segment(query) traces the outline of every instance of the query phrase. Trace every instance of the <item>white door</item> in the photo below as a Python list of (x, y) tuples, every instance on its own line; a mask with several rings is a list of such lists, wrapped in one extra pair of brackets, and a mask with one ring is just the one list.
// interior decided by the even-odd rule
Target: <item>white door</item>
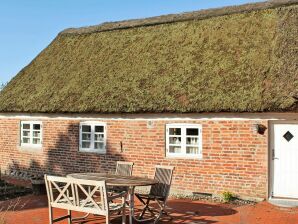
[(272, 195), (273, 197), (298, 198), (298, 124), (273, 124), (273, 147), (272, 151), (273, 173), (273, 180)]

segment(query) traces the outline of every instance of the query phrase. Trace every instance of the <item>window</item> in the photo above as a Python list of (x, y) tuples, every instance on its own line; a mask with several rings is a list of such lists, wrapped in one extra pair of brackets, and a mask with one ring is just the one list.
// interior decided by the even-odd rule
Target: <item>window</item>
[(102, 123), (92, 122), (81, 122), (80, 125), (80, 151), (90, 152), (105, 153), (106, 153), (106, 124)]
[(177, 157), (198, 158), (202, 158), (202, 126), (195, 124), (167, 124), (166, 127), (166, 157)]
[(34, 121), (22, 121), (21, 124), (21, 146), (37, 147), (41, 147), (42, 145), (42, 122)]

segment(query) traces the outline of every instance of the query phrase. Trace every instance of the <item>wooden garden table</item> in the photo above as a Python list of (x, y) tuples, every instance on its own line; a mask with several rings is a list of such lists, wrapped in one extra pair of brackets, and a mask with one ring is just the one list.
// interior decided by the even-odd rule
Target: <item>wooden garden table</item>
[(153, 185), (158, 183), (156, 180), (147, 178), (132, 176), (123, 176), (111, 174), (101, 173), (73, 173), (66, 176), (73, 178), (80, 179), (85, 179), (99, 181), (105, 180), (107, 186), (119, 186), (128, 187), (129, 203), (129, 223), (132, 224), (134, 219), (135, 220), (136, 220), (134, 216), (134, 195), (135, 187), (140, 186), (148, 186)]

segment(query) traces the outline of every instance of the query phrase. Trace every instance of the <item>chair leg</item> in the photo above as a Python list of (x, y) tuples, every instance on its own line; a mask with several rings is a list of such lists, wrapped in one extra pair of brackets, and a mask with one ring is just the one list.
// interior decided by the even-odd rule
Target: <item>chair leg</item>
[(125, 206), (124, 207), (122, 210), (122, 224), (126, 224), (126, 219)]
[(68, 217), (69, 215), (68, 220), (68, 224), (71, 224), (72, 222), (72, 216), (71, 212), (72, 214), (71, 210), (68, 210)]
[(149, 203), (147, 209), (154, 217), (155, 215), (154, 211), (151, 207), (150, 209)]
[(140, 214), (139, 218), (142, 219), (145, 213), (149, 206), (150, 199), (146, 199), (148, 200), (144, 203), (142, 199), (142, 201), (144, 204), (145, 205), (143, 209), (141, 214)]
[(166, 203), (164, 202), (160, 202), (158, 199), (157, 202), (158, 206), (159, 204), (160, 210), (159, 214), (154, 222), (154, 224), (158, 223), (158, 222), (163, 215), (167, 216), (171, 220), (173, 219), (165, 209), (166, 207)]
[(49, 206), (49, 223), (52, 224), (53, 224), (53, 211), (51, 206)]
[(163, 211), (160, 211), (158, 216), (157, 217), (154, 221), (154, 224), (158, 223), (158, 222), (160, 219), (163, 213)]
[(164, 214), (165, 214), (164, 208), (161, 206), (160, 205), (159, 203), (158, 203), (160, 207), (160, 211), (154, 222), (154, 224), (158, 223), (158, 222), (162, 216)]
[(173, 218), (167, 211), (163, 211), (163, 214), (168, 217), (169, 217), (170, 220), (173, 220)]
[(126, 206), (127, 200), (126, 202), (127, 198), (125, 197), (123, 197), (122, 200), (122, 205), (123, 203), (122, 209), (121, 213), (122, 211), (122, 224), (126, 224), (126, 210), (125, 212), (126, 208)]

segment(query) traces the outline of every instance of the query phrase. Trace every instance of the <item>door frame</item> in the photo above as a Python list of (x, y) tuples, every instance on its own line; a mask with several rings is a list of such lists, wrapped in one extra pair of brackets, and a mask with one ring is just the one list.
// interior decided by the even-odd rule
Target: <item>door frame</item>
[(268, 165), (269, 169), (268, 174), (269, 175), (268, 182), (268, 199), (273, 199), (274, 197), (272, 196), (274, 181), (274, 160), (272, 160), (272, 156), (274, 147), (274, 125), (277, 124), (297, 124), (298, 126), (298, 120), (269, 120), (268, 123), (269, 129), (269, 133), (268, 152)]

